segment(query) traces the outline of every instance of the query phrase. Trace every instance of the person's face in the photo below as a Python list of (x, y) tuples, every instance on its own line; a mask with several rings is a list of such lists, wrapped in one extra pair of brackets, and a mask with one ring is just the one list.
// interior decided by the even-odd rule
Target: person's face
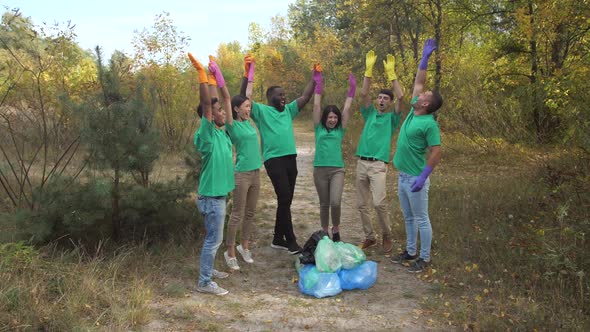
[(385, 94), (379, 94), (377, 98), (377, 109), (382, 112), (386, 111), (389, 106), (390, 106), (392, 101), (389, 95)]
[(338, 122), (338, 117), (334, 112), (330, 112), (326, 120), (326, 126), (328, 129), (332, 129), (335, 128)]
[(219, 102), (216, 102), (216, 103), (212, 105), (212, 111), (213, 119), (216, 125), (220, 127), (224, 125), (225, 123), (225, 112), (222, 108)]
[(237, 113), (239, 121), (240, 120), (246, 120), (250, 118), (251, 107), (251, 103), (250, 100), (245, 100), (239, 107), (235, 107), (235, 109), (234, 109)]
[(285, 98), (285, 93), (283, 88), (275, 88), (272, 92), (269, 99), (270, 105), (276, 108), (277, 110), (282, 111), (284, 110), (286, 97)]
[(424, 109), (430, 104), (432, 96), (432, 91), (427, 91), (419, 94), (417, 100), (411, 106), (415, 108), (413, 109)]

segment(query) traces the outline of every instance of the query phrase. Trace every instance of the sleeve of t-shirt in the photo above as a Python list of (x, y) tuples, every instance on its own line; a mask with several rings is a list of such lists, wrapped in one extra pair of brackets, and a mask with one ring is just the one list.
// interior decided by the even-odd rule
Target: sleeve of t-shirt
[(214, 128), (212, 122), (211, 122), (205, 118), (202, 118), (200, 128), (196, 133), (194, 137), (194, 144), (198, 151), (202, 152), (202, 153), (206, 152), (210, 150), (212, 145), (212, 137)]
[(255, 102), (252, 102), (251, 113), (250, 115), (255, 122), (258, 122), (261, 110), (260, 104)]
[(438, 125), (435, 121), (431, 125), (426, 128), (425, 135), (426, 141), (428, 146), (437, 146), (441, 145), (441, 141), (440, 132)]
[(296, 117), (297, 116), (299, 112), (299, 108), (296, 100), (293, 100), (292, 102), (285, 106), (291, 116), (292, 119)]
[(371, 113), (373, 109), (373, 105), (372, 105), (368, 107), (362, 106), (361, 105), (360, 111), (362, 116), (365, 121)]

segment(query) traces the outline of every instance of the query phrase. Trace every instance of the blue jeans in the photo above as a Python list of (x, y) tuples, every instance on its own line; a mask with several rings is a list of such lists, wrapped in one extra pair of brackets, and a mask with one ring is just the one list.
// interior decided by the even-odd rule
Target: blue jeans
[(432, 238), (432, 229), (428, 213), (428, 195), (430, 179), (427, 179), (421, 191), (415, 192), (411, 192), (411, 187), (417, 177), (401, 172), (400, 171), (398, 183), (398, 193), (400, 204), (404, 217), (406, 225), (406, 234), (407, 240), (406, 249), (409, 255), (416, 255), (418, 232), (420, 235), (420, 253), (419, 257), (426, 261), (430, 261), (430, 254)]
[(217, 197), (199, 196), (197, 203), (198, 208), (203, 218), (206, 233), (200, 257), (200, 267), (198, 283), (199, 288), (205, 286), (211, 282), (215, 257), (216, 253), (222, 242), (223, 238), (223, 231), (226, 212), (226, 196)]

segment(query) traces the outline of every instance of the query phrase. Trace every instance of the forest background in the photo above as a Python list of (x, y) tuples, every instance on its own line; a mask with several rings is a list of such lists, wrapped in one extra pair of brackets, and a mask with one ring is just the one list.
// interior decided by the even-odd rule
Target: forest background
[[(284, 86), (288, 99), (296, 98), (310, 79), (312, 64), (320, 61), (324, 69), (324, 103), (341, 105), (346, 93), (348, 72), (362, 79), (366, 51), (374, 50), (380, 59), (391, 53), (397, 58), (396, 70), (405, 92), (403, 111), (408, 112), (409, 96), (424, 40), (434, 38), (439, 46), (430, 63), (428, 87), (440, 89), (445, 101), (438, 118), (443, 135), (444, 156), (440, 172), (450, 175), (431, 190), (431, 214), (437, 221), (436, 268), (423, 276), (424, 282), (434, 282), (444, 295), (456, 299), (453, 306), (434, 300), (422, 304), (453, 325), (465, 329), (589, 329), (590, 283), (585, 274), (589, 267), (590, 153), (590, 3), (586, 0), (545, 1), (379, 0), (299, 0), (289, 7), (288, 15), (272, 17), (270, 30), (251, 23), (248, 44), (222, 43), (213, 52), (233, 93), (237, 93), (246, 52), (256, 57), (255, 100), (265, 101), (264, 92), (271, 84)], [(97, 321), (116, 329), (140, 327), (143, 305), (147, 280), (131, 275), (129, 255), (166, 255), (169, 243), (189, 248), (200, 231), (193, 203), (200, 161), (192, 146), (192, 135), (200, 123), (195, 111), (199, 99), (196, 75), (186, 58), (188, 37), (178, 30), (168, 12), (156, 15), (152, 26), (134, 34), (133, 55), (116, 52), (106, 61), (98, 49), (84, 51), (75, 42), (75, 28), (67, 23), (37, 24), (18, 10), (5, 10), (0, 27), (0, 278), (0, 329), (95, 327)], [(80, 271), (120, 269), (129, 275), (114, 286), (121, 297), (103, 300), (103, 310), (90, 311), (74, 298), (98, 296), (84, 289), (64, 291)], [(352, 164), (363, 121), (355, 112), (344, 146), (347, 164)], [(163, 164), (186, 163), (186, 173), (177, 175), (153, 171)], [(378, 62), (372, 91), (387, 84)], [(403, 224), (394, 230), (403, 239)]]

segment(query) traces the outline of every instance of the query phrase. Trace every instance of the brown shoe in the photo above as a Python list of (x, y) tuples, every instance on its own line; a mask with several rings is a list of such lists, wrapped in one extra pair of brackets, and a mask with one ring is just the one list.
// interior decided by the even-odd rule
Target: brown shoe
[(360, 244), (361, 249), (365, 249), (376, 244), (376, 240), (372, 239), (365, 239), (361, 245)]
[(385, 253), (388, 253), (392, 251), (393, 247), (393, 241), (388, 237), (384, 237), (383, 240), (383, 249)]

